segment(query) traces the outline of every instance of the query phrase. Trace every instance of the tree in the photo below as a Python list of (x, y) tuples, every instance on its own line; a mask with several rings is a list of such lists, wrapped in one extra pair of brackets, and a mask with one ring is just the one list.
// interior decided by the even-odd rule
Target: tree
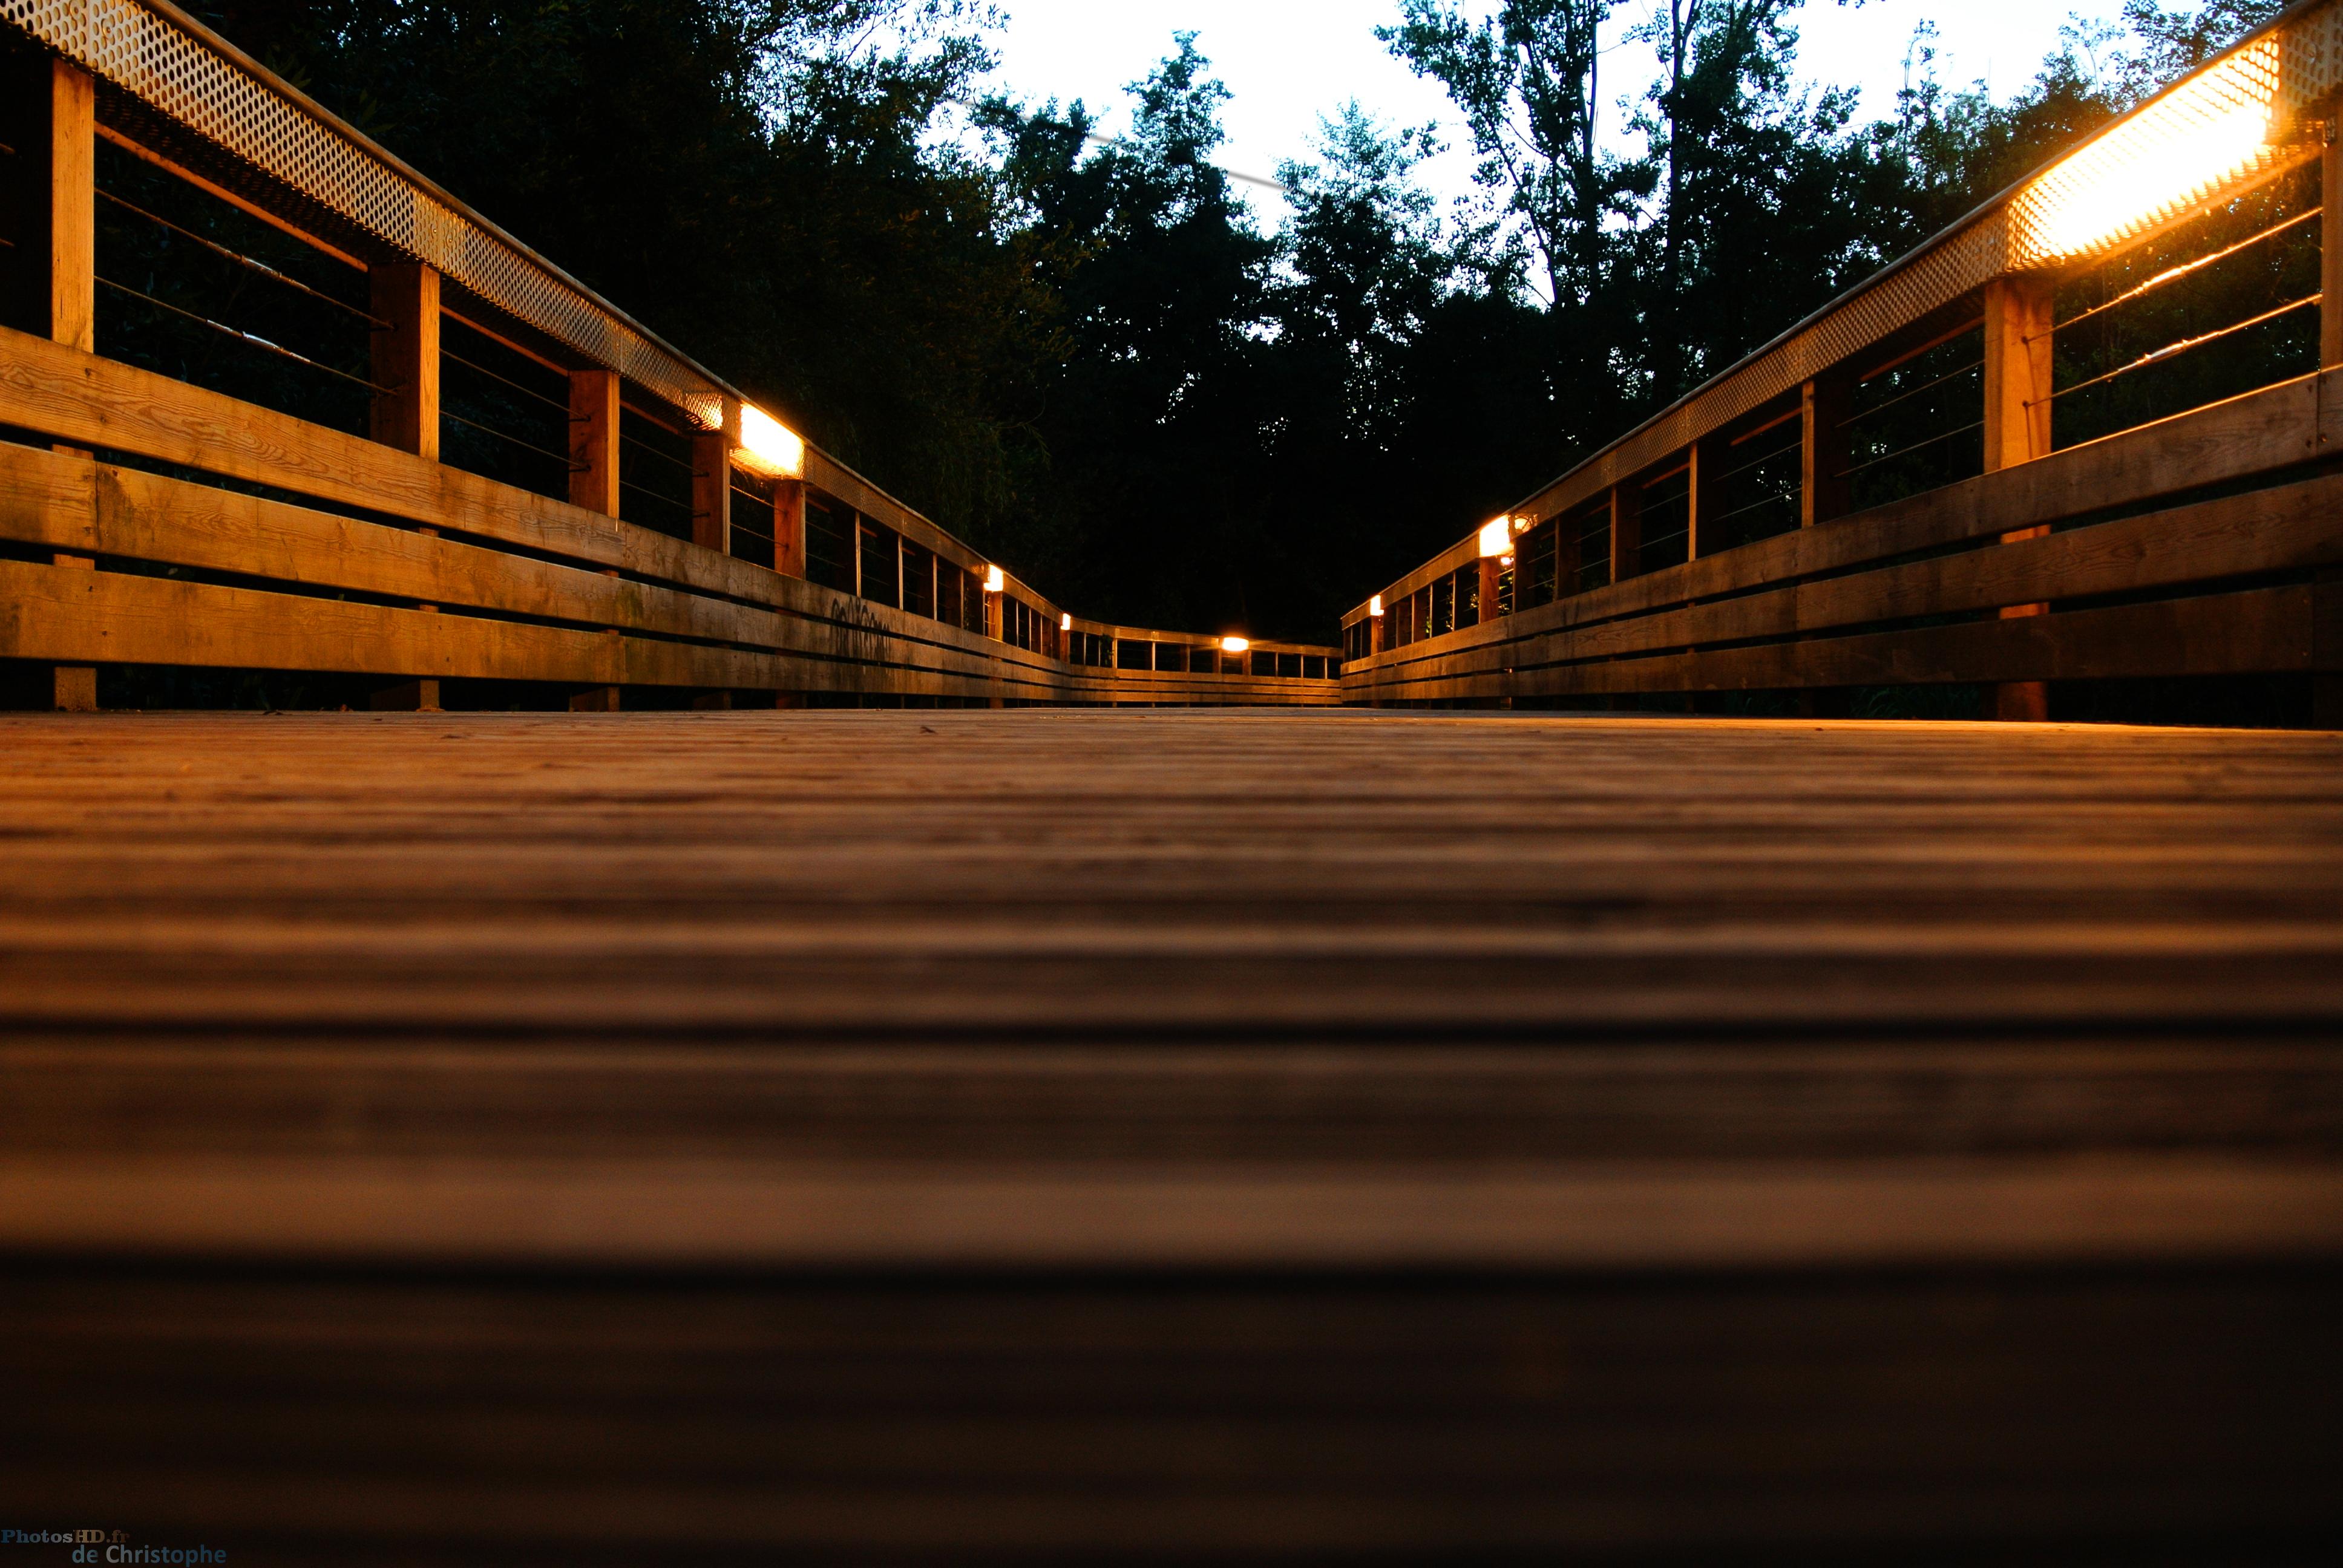
[(1477, 178), (1500, 194), (1527, 229), (1544, 272), (1549, 299), (1590, 302), (1604, 282), (1604, 226), (1634, 186), (1616, 163), (1601, 156), (1596, 142), (1600, 80), (1598, 33), (1617, 0), (1504, 0), (1493, 16), (1475, 19), (1449, 0), (1402, 0), (1403, 22), (1376, 31), (1394, 55), (1447, 88), (1470, 129), (1481, 163)]

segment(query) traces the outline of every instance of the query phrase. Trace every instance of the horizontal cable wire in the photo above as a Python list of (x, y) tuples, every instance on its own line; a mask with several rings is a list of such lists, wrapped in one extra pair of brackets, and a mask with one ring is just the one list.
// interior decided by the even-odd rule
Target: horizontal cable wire
[(1719, 475), (1715, 482), (1722, 485), (1775, 461), (1787, 455), (1800, 451), (1804, 444), (1804, 438), (1802, 434), (1799, 439), (1780, 447), (1764, 456)]
[(459, 426), (475, 430), (548, 458), (561, 465), (568, 472), (581, 473), (589, 471), (587, 466), (575, 464), (569, 457), (536, 445), (508, 433), (458, 415), (443, 407), (440, 411), (442, 417)]
[(393, 395), (395, 388), (384, 387), (318, 361), (262, 337), (223, 324), (103, 276), (96, 276), (95, 282), (209, 328), (229, 337), (321, 371), (384, 396)]
[(679, 458), (637, 437), (621, 434), (622, 442), (697, 477), (697, 471), (693, 463)]
[(1981, 358), (1920, 387), (1891, 397), (1870, 408), (1857, 413), (1840, 422), (1837, 427), (1844, 429), (1908, 399), (1921, 396), (1956, 379), (1965, 377), (1983, 368), (1985, 361)]
[(260, 261), (178, 225), (101, 188), (95, 193), (98, 197), (193, 241), (228, 260), (278, 283), (356, 317), (379, 330), (391, 330), (391, 325), (363, 309), (314, 287)]
[(1723, 514), (1712, 520), (1714, 525), (1719, 525), (1750, 513), (1778, 506), (1795, 506), (1797, 498), (1793, 495), (1775, 494)]
[(2028, 344), (2071, 327), (2245, 250), (2303, 223), (2321, 216), (2323, 208), (2314, 207), (2211, 255), (2167, 270), (2119, 296), (2053, 327), (2049, 331), (2025, 338)]
[(486, 367), (466, 358), (445, 347), (444, 343), (441, 351), (443, 358), (475, 372), (559, 411), (567, 417), (570, 413), (569, 406), (566, 401), (554, 398)]
[(688, 513), (693, 510), (691, 503), (649, 489), (636, 482), (621, 478), (620, 483), (621, 487)]
[(2066, 388), (2054, 391), (2049, 398), (2027, 401), (2026, 407), (2035, 407), (2115, 379), (2157, 363), (2170, 359), (2192, 349), (2228, 337), (2321, 302), (2323, 296), (2316, 293), (2223, 328), (2170, 344), (2118, 368)]
[(1926, 438), (1854, 466), (1838, 473), (1835, 477), (1842, 478), (1954, 438), (1962, 435), (1983, 428), (1985, 421), (1980, 420)]

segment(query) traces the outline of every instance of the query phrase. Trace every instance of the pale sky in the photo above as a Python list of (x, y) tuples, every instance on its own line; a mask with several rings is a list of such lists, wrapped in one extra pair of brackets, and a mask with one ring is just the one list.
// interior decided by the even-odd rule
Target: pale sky
[[(1442, 91), (1390, 56), (1373, 34), (1376, 25), (1396, 19), (1399, 0), (998, 0), (1010, 22), (991, 41), (1002, 63), (989, 85), (1030, 102), (1081, 97), (1113, 132), (1128, 126), (1124, 85), (1141, 79), (1170, 49), (1174, 30), (1192, 30), (1234, 98), (1223, 107), (1230, 137), (1218, 157), (1230, 169), (1272, 179), (1282, 160), (1309, 157), (1320, 116), (1353, 96), (1390, 126), (1441, 122), (1456, 150), (1423, 172), (1423, 183), (1446, 196), (1470, 187), (1469, 148)], [(1914, 29), (1925, 19), (1937, 27), (1938, 75), (1950, 85), (1985, 79), (2003, 97), (2028, 82), (2070, 15), (2112, 19), (2121, 0), (1868, 0), (1857, 8), (1810, 0), (1801, 23), (1803, 75), (1811, 81), (1860, 86), (1867, 113), (1891, 109)], [(1649, 49), (1614, 38), (1650, 15), (1654, 0), (1625, 0), (1605, 41), (1606, 102), (1649, 77)], [(1273, 194), (1239, 186), (1267, 216), (1282, 210)]]

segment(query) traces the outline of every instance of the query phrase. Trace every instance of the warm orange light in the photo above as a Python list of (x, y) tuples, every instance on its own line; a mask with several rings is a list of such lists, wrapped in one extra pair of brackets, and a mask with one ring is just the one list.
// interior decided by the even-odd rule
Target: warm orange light
[(1072, 619), (1070, 613), (1061, 614), (1061, 631), (1071, 631), (1072, 628)]
[(804, 466), (804, 443), (800, 437), (756, 407), (744, 404), (740, 409), (740, 444), (735, 454), (741, 466), (769, 477), (801, 477)]
[(1512, 530), (1512, 518), (1508, 516), (1493, 519), (1482, 528), (1479, 535), (1479, 554), (1485, 558), (1502, 556), (1509, 548)]
[(2272, 35), (2248, 45), (2115, 126), (2028, 184), (2010, 206), (2010, 266), (2019, 269), (2092, 254), (2176, 217), (2255, 171), (2283, 151), (2269, 145), (2279, 85), (2281, 39)]
[(988, 593), (1000, 593), (1005, 589), (1005, 578), (1002, 568), (997, 566), (988, 566), (982, 589)]
[(1224, 636), (1221, 640), (1221, 648), (1224, 652), (1232, 654), (1242, 654), (1247, 652), (1250, 647), (1249, 640), (1242, 636)]
[(1371, 596), (1368, 613), (1371, 617), (1381, 618), (1385, 614), (1384, 601), (1381, 594)]

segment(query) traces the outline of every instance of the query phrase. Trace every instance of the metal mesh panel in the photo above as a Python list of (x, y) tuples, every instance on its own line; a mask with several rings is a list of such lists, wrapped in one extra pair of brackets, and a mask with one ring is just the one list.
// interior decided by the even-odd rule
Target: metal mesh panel
[(0, 0), (0, 20), (13, 24), (212, 143), (347, 219), (389, 247), (436, 267), (451, 279), (597, 363), (613, 368), (675, 405), (708, 428), (719, 425), (723, 393), (712, 377), (658, 345), (537, 261), (422, 190), (389, 165), (174, 24), (130, 0)]
[(2278, 40), (2281, 50), (2277, 123), (2285, 129), (2299, 128), (2307, 119), (2324, 118), (2343, 82), (2343, 5), (2330, 4), (2288, 24)]
[(2248, 45), (2121, 122), (2028, 184), (2009, 204), (2014, 266), (2031, 266), (2097, 255), (2153, 230), (2237, 186), (2253, 183), (2291, 156), (2292, 148), (2266, 143), (2279, 95), (2282, 40), (2273, 35)]

